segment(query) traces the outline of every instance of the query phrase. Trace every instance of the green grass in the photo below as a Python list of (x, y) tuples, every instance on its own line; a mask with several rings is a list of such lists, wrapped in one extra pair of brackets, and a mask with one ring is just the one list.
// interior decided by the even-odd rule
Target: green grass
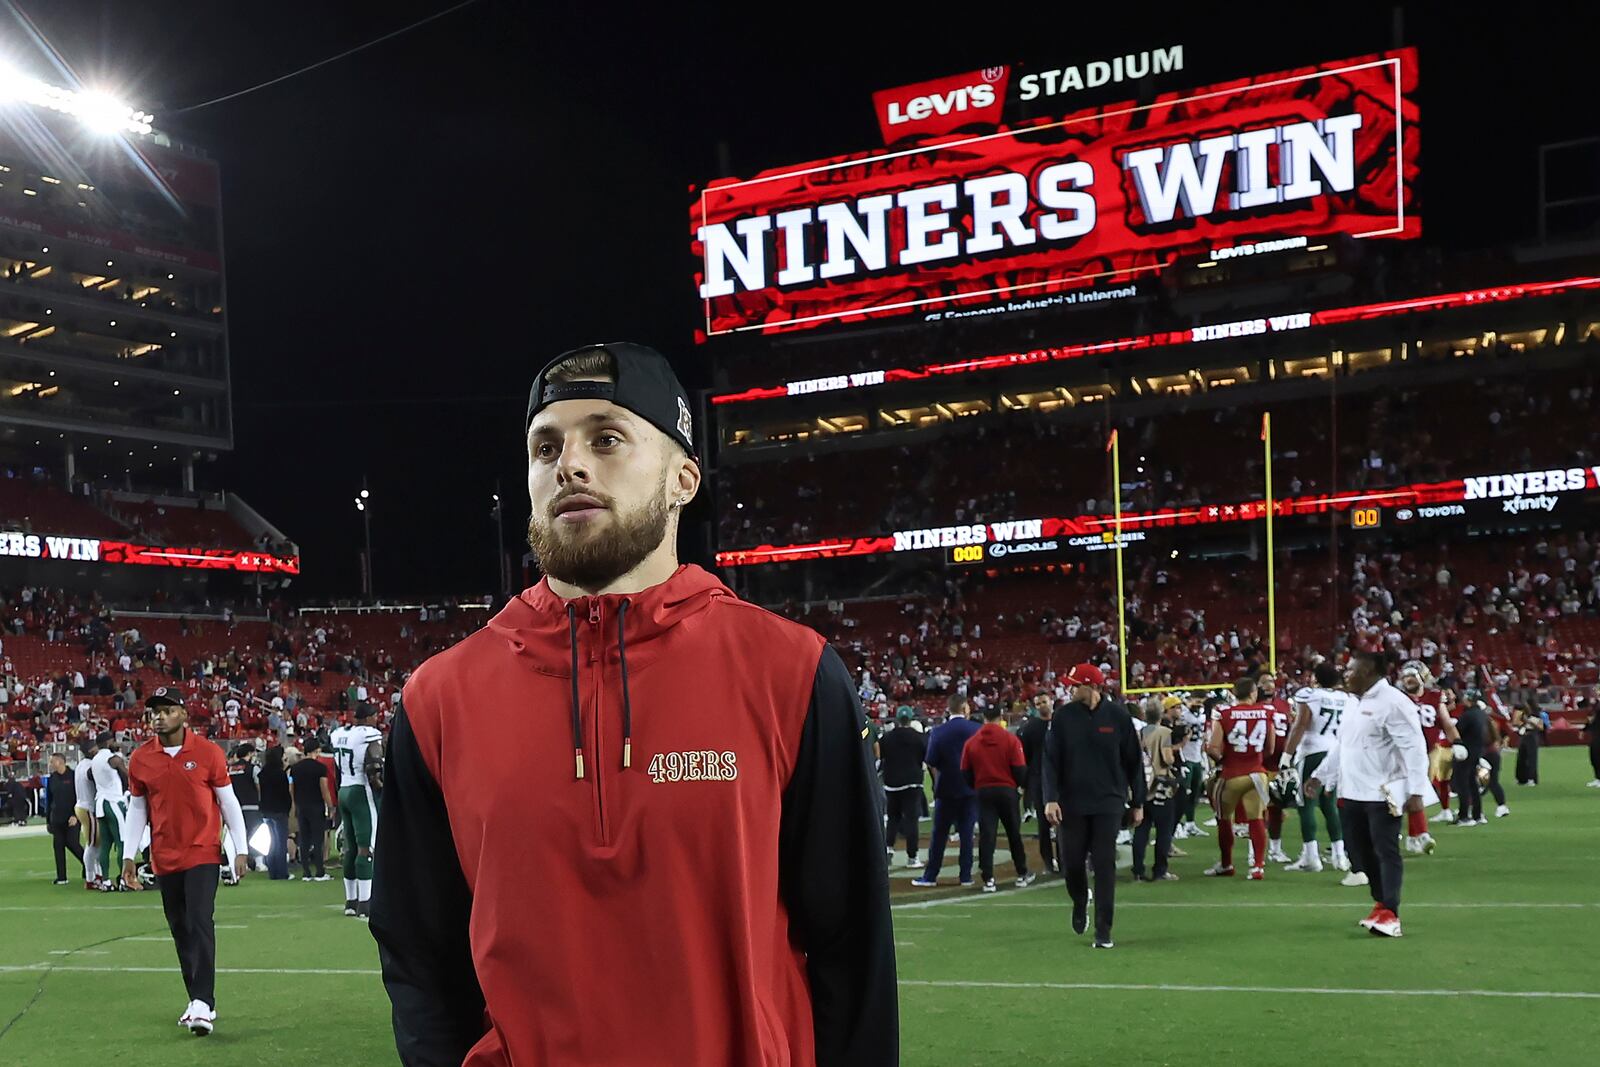
[[(903, 1063), (910, 1065), (1122, 1063), (1325, 1063), (1558, 1065), (1594, 1062), (1600, 1029), (1600, 791), (1583, 788), (1589, 771), (1582, 750), (1546, 751), (1543, 786), (1509, 790), (1513, 816), (1476, 829), (1436, 828), (1441, 847), (1434, 856), (1407, 860), (1403, 940), (1373, 939), (1354, 925), (1370, 906), (1365, 890), (1339, 888), (1334, 874), (1292, 875), (1273, 869), (1264, 883), (1200, 878), (1215, 853), (1207, 841), (1185, 842), (1190, 857), (1173, 862), (1182, 881), (1158, 885), (1119, 883), (1115, 951), (1097, 953), (1068, 931), (1065, 896), (1059, 881), (991, 896), (897, 896), (896, 927), (902, 986)], [(253, 970), (219, 975), (219, 1029), (211, 1039), (196, 1040), (174, 1025), (185, 999), (155, 893), (108, 896), (52, 886), (48, 838), (0, 839), (0, 1028), (0, 1065), (24, 1067), (116, 1056), (162, 1064), (310, 1064), (314, 1057), (361, 1065), (394, 1063), (387, 1002), (376, 974), (376, 951), (364, 924), (340, 915), (341, 883), (270, 883), (258, 876), (218, 894), (219, 968)], [(1588, 995), (1488, 998), (1484, 992)], [(1294, 854), (1299, 836), (1291, 818), (1284, 843)]]

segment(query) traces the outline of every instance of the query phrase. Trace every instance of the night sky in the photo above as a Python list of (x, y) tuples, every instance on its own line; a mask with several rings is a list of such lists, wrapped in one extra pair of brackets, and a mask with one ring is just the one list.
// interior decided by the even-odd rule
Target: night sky
[[(1241, 24), (1215, 6), (1193, 21), (1156, 23), (1168, 5), (1147, 5), (1126, 19), (1043, 18), (1047, 5), (932, 7), (908, 30), (909, 6), (865, 21), (851, 8), (743, 5), (718, 9), (482, 0), (367, 51), (236, 100), (182, 114), (177, 109), (263, 82), (451, 6), (449, 2), (212, 4), (22, 0), (21, 5), (86, 83), (114, 85), (172, 134), (204, 147), (221, 162), (236, 449), (205, 482), (237, 491), (301, 545), (306, 569), (296, 589), (315, 596), (356, 594), (362, 527), (352, 502), (365, 474), (374, 497), (375, 584), (380, 595), (488, 592), (495, 578), (490, 493), (502, 483), (509, 546), (527, 520), (520, 424), (530, 377), (548, 357), (584, 342), (631, 338), (672, 354), (691, 390), (708, 377), (690, 337), (696, 309), (687, 240), (688, 184), (719, 176), (717, 143), (722, 140), (736, 175), (879, 144), (870, 91), (993, 64), (1061, 65), (1182, 42), (1188, 70), (1171, 88), (1389, 48), (1393, 18), (1387, 5), (1285, 6), (1269, 20)], [(1421, 48), (1424, 239), (1462, 246), (1517, 239), (1532, 233), (1536, 144), (1596, 132), (1585, 23), (1573, 5), (1525, 5), (1511, 25), (1429, 13), (1417, 5), (1405, 17), (1405, 42)], [(702, 561), (710, 546), (686, 535), (683, 558)], [(686, 530), (707, 516), (703, 500), (690, 510)], [(1235, 5), (1258, 20), (1266, 8)]]

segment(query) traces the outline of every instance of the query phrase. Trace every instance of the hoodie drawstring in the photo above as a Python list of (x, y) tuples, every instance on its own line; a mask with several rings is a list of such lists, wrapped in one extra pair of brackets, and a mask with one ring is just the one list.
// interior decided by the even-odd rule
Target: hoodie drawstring
[(569, 602), (567, 609), (571, 647), (571, 720), (572, 736), (575, 752), (575, 777), (580, 780), (585, 777), (583, 759), (578, 676), (579, 663), (578, 648), (578, 637), (575, 607)]
[(623, 700), (623, 728), (624, 736), (622, 766), (624, 770), (631, 766), (631, 703), (628, 680), (628, 669), (625, 652), (624, 629), (624, 622), (626, 610), (631, 602), (624, 598), (620, 603), (618, 614), (618, 632), (620, 665)]

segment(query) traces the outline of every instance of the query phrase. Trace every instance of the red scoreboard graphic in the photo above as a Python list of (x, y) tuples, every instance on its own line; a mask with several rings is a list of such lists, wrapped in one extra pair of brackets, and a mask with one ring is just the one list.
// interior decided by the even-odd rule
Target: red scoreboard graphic
[(1275, 237), (1341, 234), (1356, 238), (1420, 236), (1417, 64), (1413, 48), (1160, 95), (1151, 105), (1118, 104), (978, 136), (954, 135), (906, 150), (856, 154), (711, 183), (697, 192), (689, 223), (706, 336), (799, 329), (897, 314), (937, 319), (962, 306), (1015, 303), (1020, 309), (1068, 290), (1122, 288), (1155, 275), (1178, 257)]

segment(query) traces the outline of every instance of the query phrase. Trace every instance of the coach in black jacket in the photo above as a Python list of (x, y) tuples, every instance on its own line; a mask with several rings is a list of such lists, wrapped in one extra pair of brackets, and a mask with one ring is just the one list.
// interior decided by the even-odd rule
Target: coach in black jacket
[(1142, 821), (1146, 787), (1138, 731), (1126, 707), (1103, 696), (1104, 677), (1099, 668), (1087, 663), (1076, 666), (1066, 675), (1073, 700), (1053, 718), (1047, 738), (1043, 774), (1046, 818), (1059, 829), (1061, 866), (1073, 905), (1072, 929), (1081, 935), (1087, 927), (1087, 886), (1085, 856), (1091, 858), (1095, 876), (1095, 948), (1112, 948), (1111, 931), (1114, 911), (1116, 840), (1125, 809), (1130, 807), (1135, 827)]

